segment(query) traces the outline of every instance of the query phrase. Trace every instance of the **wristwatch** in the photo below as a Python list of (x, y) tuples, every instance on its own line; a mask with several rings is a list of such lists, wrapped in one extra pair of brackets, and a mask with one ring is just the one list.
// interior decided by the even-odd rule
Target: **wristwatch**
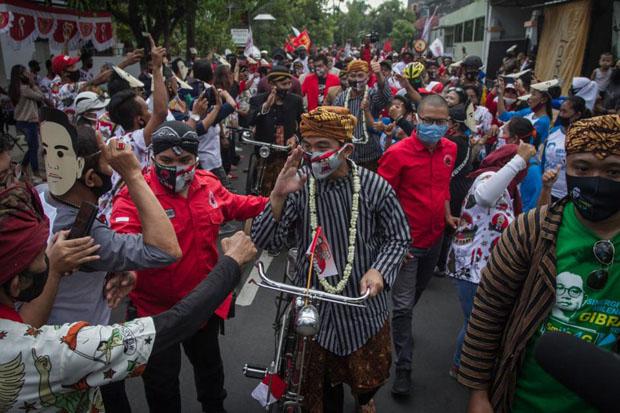
[(191, 115), (190, 113), (190, 119), (194, 120), (195, 122), (199, 122), (201, 118), (199, 118), (201, 117), (197, 114), (192, 113)]

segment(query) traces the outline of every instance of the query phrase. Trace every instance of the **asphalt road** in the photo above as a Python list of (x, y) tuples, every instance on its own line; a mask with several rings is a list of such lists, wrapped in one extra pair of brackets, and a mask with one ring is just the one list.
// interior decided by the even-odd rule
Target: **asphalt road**
[[(462, 322), (462, 317), (455, 289), (449, 279), (434, 278), (414, 310), (414, 362), (412, 395), (408, 398), (394, 399), (390, 392), (391, 382), (382, 388), (375, 397), (378, 412), (458, 413), (466, 411), (467, 391), (448, 375), (454, 349), (455, 338)], [(226, 373), (225, 384), (228, 394), (226, 409), (232, 413), (265, 412), (250, 395), (258, 381), (246, 378), (241, 373), (245, 363), (268, 366), (273, 358), (274, 336), (272, 325), (275, 315), (275, 292), (244, 287), (251, 269), (247, 269), (238, 289), (241, 296), (236, 309), (236, 317), (226, 322), (226, 335), (219, 338)], [(197, 401), (192, 366), (184, 355), (180, 378), (182, 398), (182, 412), (201, 412), (200, 406)], [(137, 378), (126, 381), (126, 389), (134, 412), (148, 412), (141, 379)], [(258, 257), (268, 265), (268, 274), (277, 279), (282, 276), (286, 260), (284, 253), (272, 259), (265, 253)], [(240, 178), (233, 183), (240, 191), (243, 187), (243, 162), (236, 173)], [(354, 412), (353, 399), (346, 390), (346, 412)], [(115, 311), (114, 318), (119, 321), (123, 310)]]

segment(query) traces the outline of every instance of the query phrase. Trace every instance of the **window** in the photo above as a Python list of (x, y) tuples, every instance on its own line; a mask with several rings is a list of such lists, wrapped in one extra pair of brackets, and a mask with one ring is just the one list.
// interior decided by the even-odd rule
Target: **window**
[(484, 40), (485, 22), (485, 17), (480, 17), (475, 20), (474, 41), (482, 41)]
[(469, 20), (464, 23), (463, 36), (463, 42), (469, 42), (473, 41), (473, 36), (474, 20)]
[(462, 23), (455, 26), (454, 27), (454, 41), (455, 43), (459, 43), (463, 41), (463, 25)]
[(444, 28), (444, 46), (447, 47), (452, 47), (454, 43), (454, 26), (449, 26)]

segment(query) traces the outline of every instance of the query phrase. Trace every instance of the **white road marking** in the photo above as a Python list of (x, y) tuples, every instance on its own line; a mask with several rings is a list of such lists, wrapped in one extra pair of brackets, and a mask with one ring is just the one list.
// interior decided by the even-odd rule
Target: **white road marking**
[[(260, 280), (257, 269), (258, 268), (254, 267), (249, 275), (236, 300), (236, 305), (243, 306), (247, 306), (251, 305), (254, 300), (259, 288), (256, 283)], [(262, 261), (264, 265), (264, 268), (268, 271), (272, 261), (274, 257), (269, 255), (266, 250), (263, 250), (257, 261)]]

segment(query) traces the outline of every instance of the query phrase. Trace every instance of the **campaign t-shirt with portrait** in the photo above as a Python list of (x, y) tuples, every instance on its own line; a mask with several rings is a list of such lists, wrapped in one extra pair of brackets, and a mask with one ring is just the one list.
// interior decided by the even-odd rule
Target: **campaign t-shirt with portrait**
[[(596, 259), (593, 252), (593, 246), (599, 239), (595, 234), (581, 224), (576, 215), (573, 203), (569, 202), (565, 208), (557, 240), (557, 252), (556, 302), (548, 318), (542, 323), (534, 337), (529, 341), (523, 366), (518, 378), (512, 413), (526, 413), (540, 412), (553, 413), (568, 412), (593, 413), (597, 410), (545, 372), (533, 357), (533, 348), (541, 335), (548, 331), (558, 331), (573, 335), (607, 350), (613, 350), (620, 335), (620, 263), (617, 259), (609, 268), (608, 280), (602, 289), (595, 290), (588, 287), (587, 282), (589, 275), (592, 271), (604, 268)], [(620, 251), (620, 233), (611, 240), (615, 247), (616, 251)]]

